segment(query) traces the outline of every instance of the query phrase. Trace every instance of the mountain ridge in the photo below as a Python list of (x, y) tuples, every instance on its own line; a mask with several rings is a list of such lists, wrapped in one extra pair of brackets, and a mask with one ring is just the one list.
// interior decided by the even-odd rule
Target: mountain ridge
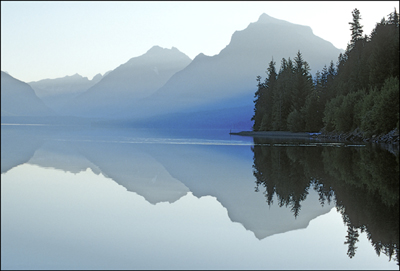
[[(253, 97), (256, 90), (256, 75), (264, 75), (270, 60), (275, 60), (277, 70), (279, 70), (281, 58), (293, 59), (299, 50), (302, 54), (304, 60), (308, 62), (311, 68), (311, 75), (315, 74), (316, 70), (322, 70), (323, 66), (337, 59), (341, 51), (331, 43), (313, 34), (311, 27), (292, 23), (272, 17), (262, 12), (257, 21), (249, 23), (246, 29), (235, 31), (232, 35), (229, 43), (218, 54), (211, 56), (200, 53), (193, 60), (173, 46), (169, 49), (154, 45), (142, 55), (134, 57), (103, 76), (97, 74), (91, 81), (96, 78), (97, 82), (88, 88), (74, 93), (74, 97), (70, 96), (54, 95), (59, 101), (46, 100), (44, 93), (41, 98), (49, 104), (53, 103), (53, 108), (63, 115), (94, 118), (142, 120), (163, 115), (180, 112), (184, 116), (188, 112), (207, 112), (253, 106)], [(75, 74), (64, 78), (77, 78), (81, 75)], [(199, 122), (206, 122), (199, 117)], [(251, 117), (246, 115), (249, 121)]]
[(159, 46), (153, 46), (144, 54), (130, 59), (113, 70), (97, 84), (78, 96), (64, 108), (71, 114), (89, 117), (106, 117), (114, 115), (121, 115), (120, 111), (127, 110), (134, 102), (154, 92), (160, 87), (174, 74), (188, 65), (192, 61), (189, 57), (174, 47), (170, 49), (163, 48)]
[[(130, 117), (134, 118), (138, 116), (148, 117), (175, 112), (199, 111), (219, 109), (212, 106), (213, 104), (228, 108), (252, 104), (253, 97), (256, 90), (256, 76), (265, 74), (269, 62), (273, 59), (276, 63), (276, 69), (279, 70), (281, 58), (293, 59), (298, 51), (302, 52), (303, 58), (310, 64), (312, 76), (317, 70), (322, 70), (324, 65), (329, 65), (330, 61), (335, 61), (339, 55), (341, 51), (330, 43), (313, 34), (311, 28), (276, 19), (263, 13), (257, 22), (249, 24), (247, 28), (233, 33), (230, 43), (215, 56), (207, 56), (201, 53), (195, 57), (191, 63), (182, 70), (173, 75), (165, 84), (152, 95), (135, 104), (134, 112)], [(236, 99), (232, 107), (229, 103), (223, 104), (224, 99), (231, 102)], [(249, 121), (252, 116), (248, 116)]]
[(56, 114), (53, 110), (46, 106), (44, 102), (36, 95), (32, 87), (28, 84), (17, 79), (13, 77), (7, 73), (1, 71), (1, 116), (25, 116), (29, 117), (34, 116), (55, 116)]
[(74, 74), (52, 79), (45, 79), (37, 81), (29, 82), (28, 83), (34, 90), (36, 94), (47, 106), (51, 108), (58, 113), (63, 113), (59, 109), (66, 105), (68, 102), (70, 100), (82, 93), (86, 91), (91, 87), (99, 82), (103, 77), (100, 73), (96, 75), (90, 80), (86, 77), (82, 76), (77, 73)]

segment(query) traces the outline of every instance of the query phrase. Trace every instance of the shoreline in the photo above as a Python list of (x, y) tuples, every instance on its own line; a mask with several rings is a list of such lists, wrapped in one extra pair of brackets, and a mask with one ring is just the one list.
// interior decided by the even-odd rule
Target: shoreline
[(391, 144), (399, 146), (399, 133), (397, 129), (395, 129), (386, 134), (372, 135), (371, 137), (367, 137), (356, 129), (355, 131), (351, 132), (344, 133), (332, 132), (321, 133), (318, 137), (321, 138), (337, 140), (355, 141), (359, 142), (374, 143)]
[(362, 133), (356, 131), (347, 133), (339, 133), (335, 132), (323, 133), (296, 132), (284, 131), (251, 131), (229, 132), (230, 135), (248, 136), (257, 137), (294, 138), (306, 138), (323, 139), (327, 139), (341, 141), (360, 142), (381, 143), (399, 145), (399, 133), (396, 129), (386, 134), (378, 135), (374, 135), (371, 137), (364, 137)]
[(288, 131), (243, 131), (239, 132), (231, 132), (228, 134), (233, 135), (245, 136), (260, 137), (266, 137), (285, 138), (315, 138), (317, 137), (317, 133), (298, 132), (296, 133)]

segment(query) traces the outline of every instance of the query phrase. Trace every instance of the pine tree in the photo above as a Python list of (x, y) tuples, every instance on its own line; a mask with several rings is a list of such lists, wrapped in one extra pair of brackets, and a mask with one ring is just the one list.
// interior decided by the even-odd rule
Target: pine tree
[(390, 13), (388, 17), (389, 17), (388, 20), (389, 18), (389, 23), (395, 25), (397, 27), (399, 27), (399, 15), (396, 10), (396, 8), (395, 8), (393, 13)]
[(267, 70), (267, 76), (264, 83), (264, 93), (263, 100), (264, 98), (265, 111), (261, 124), (260, 129), (264, 131), (271, 130), (272, 130), (273, 114), (272, 116), (273, 108), (273, 95), (277, 79), (277, 75), (275, 67), (275, 63), (272, 59)]
[(328, 78), (329, 73), (327, 68), (325, 64), (322, 73), (317, 71), (314, 82), (314, 87), (311, 93), (307, 97), (301, 113), (303, 114), (305, 121), (305, 130), (311, 132), (316, 132), (320, 131), (323, 127), (323, 113), (325, 105), (327, 94)]
[(251, 120), (254, 120), (253, 129), (255, 131), (264, 131), (272, 129), (273, 115), (273, 106), (274, 90), (276, 83), (277, 79), (277, 75), (275, 67), (275, 63), (272, 59), (266, 72), (267, 76), (264, 82), (265, 83), (261, 83), (261, 76), (257, 76), (257, 86), (258, 88), (255, 94), (255, 99), (254, 101), (255, 105), (254, 110), (254, 114)]
[(308, 63), (304, 61), (302, 55), (299, 50), (295, 58), (294, 81), (294, 86), (291, 95), (291, 109), (290, 118), (287, 119), (291, 131), (304, 131), (305, 127), (305, 118), (303, 110), (302, 110), (305, 104), (307, 96), (312, 92), (313, 88), (312, 78), (309, 72), (310, 69)]
[(291, 95), (293, 87), (294, 77), (294, 68), (292, 60), (289, 57), (287, 61), (284, 57), (281, 62), (281, 67), (278, 75), (276, 84), (274, 88), (273, 99), (273, 117), (272, 130), (287, 130), (287, 117), (290, 113), (291, 101)]
[(299, 50), (295, 58), (295, 76), (296, 78), (294, 90), (292, 94), (292, 103), (293, 109), (300, 111), (305, 102), (306, 96), (311, 92), (312, 80), (311, 76), (309, 74), (309, 68), (307, 63), (303, 59), (302, 55)]
[(263, 101), (264, 88), (264, 84), (262, 83), (261, 82), (261, 76), (257, 76), (256, 78), (257, 82), (257, 91), (256, 91), (254, 96), (255, 100), (253, 101), (255, 105), (254, 106), (254, 114), (251, 120), (254, 121), (253, 128), (254, 131), (259, 131), (261, 124), (262, 118), (264, 114)]
[(398, 16), (396, 10), (388, 16), (389, 20), (384, 20), (377, 24), (371, 34), (371, 40), (369, 44), (368, 55), (365, 55), (366, 59), (368, 56), (369, 82), (372, 87), (377, 87), (379, 90), (383, 85), (385, 79), (391, 76), (395, 77), (399, 77), (399, 33), (398, 20), (394, 18)]
[(362, 39), (363, 35), (363, 31), (362, 27), (363, 27), (360, 23), (361, 17), (360, 12), (357, 8), (352, 11), (352, 13), (353, 21), (348, 23), (351, 25), (351, 40), (350, 47), (352, 48), (358, 40)]

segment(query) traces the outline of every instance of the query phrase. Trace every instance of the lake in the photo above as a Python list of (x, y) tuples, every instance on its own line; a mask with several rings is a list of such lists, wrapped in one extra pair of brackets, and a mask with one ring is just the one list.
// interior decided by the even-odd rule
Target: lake
[(232, 136), (225, 130), (153, 130), (109, 127), (23, 125), (1, 125), (1, 269), (8, 269), (376, 269), (398, 269), (399, 227), (399, 160), (398, 149), (375, 144), (319, 141), (315, 139), (275, 139)]

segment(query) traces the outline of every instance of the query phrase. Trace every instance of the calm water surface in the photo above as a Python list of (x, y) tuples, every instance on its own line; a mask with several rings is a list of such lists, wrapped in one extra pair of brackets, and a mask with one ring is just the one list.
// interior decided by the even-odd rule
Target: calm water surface
[(1, 125), (1, 269), (8, 269), (398, 269), (399, 225), (399, 166), (398, 149), (388, 150), (377, 145), (347, 143), (335, 144), (307, 139), (254, 139), (250, 137), (229, 136), (229, 131), (217, 130), (158, 131), (121, 128)]

